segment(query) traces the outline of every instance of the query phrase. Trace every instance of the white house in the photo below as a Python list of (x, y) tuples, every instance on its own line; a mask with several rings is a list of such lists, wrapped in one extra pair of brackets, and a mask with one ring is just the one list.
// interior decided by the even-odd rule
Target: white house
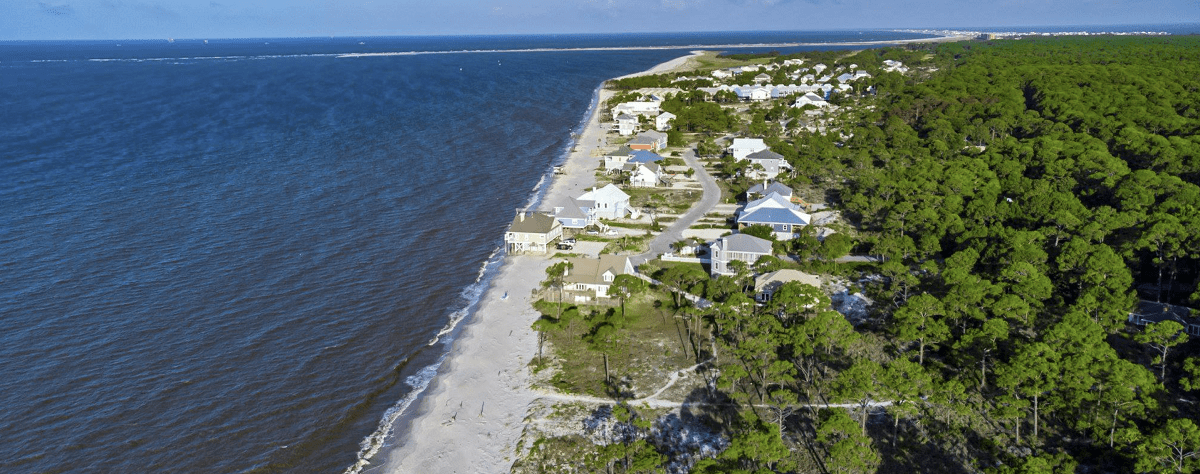
[(656, 130), (661, 131), (665, 131), (670, 130), (672, 125), (671, 121), (676, 118), (676, 115), (669, 112), (664, 112), (655, 117), (655, 122)]
[(791, 107), (799, 108), (810, 104), (819, 107), (828, 107), (832, 105), (819, 95), (812, 92), (809, 92), (804, 95), (796, 99), (796, 100)]
[(764, 170), (748, 169), (746, 176), (757, 180), (774, 178), (779, 174), (785, 170), (791, 170), (791, 166), (782, 155), (768, 149), (755, 152), (745, 156), (751, 163), (761, 166)]
[(639, 122), (638, 116), (627, 114), (622, 114), (616, 117), (617, 129), (620, 136), (627, 136), (636, 133)]
[(588, 210), (589, 224), (595, 224), (597, 219), (601, 218), (612, 219), (622, 218), (634, 211), (630, 208), (630, 196), (611, 183), (601, 188), (588, 191), (578, 197), (577, 203)]
[(752, 153), (768, 149), (762, 139), (756, 138), (734, 138), (732, 145), (726, 150), (737, 160), (742, 160)]
[(625, 165), (625, 169), (629, 174), (629, 184), (634, 187), (654, 187), (658, 185), (662, 179), (663, 174), (662, 167), (656, 163), (651, 162), (649, 163), (629, 163)]
[(730, 267), (730, 263), (734, 261), (740, 261), (753, 265), (760, 257), (773, 254), (771, 241), (744, 234), (732, 234), (718, 239), (710, 244), (711, 272), (712, 276), (737, 274)]
[(627, 102), (619, 104), (613, 107), (612, 112), (614, 119), (622, 114), (635, 115), (657, 115), (660, 111), (660, 103), (653, 101), (636, 101), (632, 102)]
[(822, 63), (818, 63), (811, 68), (818, 74), (822, 73), (822, 72), (828, 68), (829, 67)]
[(711, 74), (714, 78), (721, 79), (732, 77), (734, 75), (730, 71), (723, 69), (718, 69), (711, 72)]
[(634, 155), (634, 151), (626, 145), (623, 145), (612, 152), (610, 152), (604, 156), (604, 169), (607, 171), (614, 171), (621, 170), (622, 168), (630, 159)]
[(883, 70), (890, 72), (896, 72), (905, 73), (909, 70), (900, 61), (892, 60), (883, 60)]
[(753, 78), (753, 81), (760, 84), (765, 83), (771, 80), (771, 76), (764, 73), (760, 73)]
[(627, 256), (607, 255), (602, 255), (598, 258), (570, 258), (565, 260), (571, 264), (565, 275), (564, 282), (564, 291), (573, 296), (576, 302), (585, 302), (593, 299), (608, 298), (611, 286), (616, 277), (623, 274), (634, 274), (635, 270), (633, 264)]

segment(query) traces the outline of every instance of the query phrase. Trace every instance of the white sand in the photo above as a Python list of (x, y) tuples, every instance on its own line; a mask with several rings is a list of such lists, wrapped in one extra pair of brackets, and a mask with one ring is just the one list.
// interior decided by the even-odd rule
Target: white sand
[[(408, 433), (398, 446), (392, 446), (382, 470), (370, 468), (371, 472), (402, 473), (507, 473), (516, 458), (516, 449), (530, 405), (542, 396), (530, 388), (531, 380), (528, 364), (536, 354), (536, 335), (531, 326), (539, 314), (532, 308), (530, 295), (545, 277), (545, 269), (552, 261), (546, 257), (528, 256), (509, 256), (470, 321), (454, 344), (450, 355), (422, 398), (416, 416), (410, 426), (397, 428)], [(556, 176), (540, 207), (549, 209), (595, 184), (594, 171), (601, 160), (592, 153), (604, 144), (604, 132), (598, 119), (599, 109), (597, 105), (563, 167), (564, 174)], [(667, 62), (641, 74), (660, 73), (685, 64), (687, 56)], [(611, 96), (611, 92), (600, 90), (600, 103)]]

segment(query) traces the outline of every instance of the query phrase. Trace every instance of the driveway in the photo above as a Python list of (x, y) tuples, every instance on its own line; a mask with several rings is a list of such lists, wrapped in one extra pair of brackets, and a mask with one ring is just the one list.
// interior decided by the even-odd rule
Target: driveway
[(693, 148), (688, 148), (682, 154), (683, 161), (695, 171), (694, 177), (703, 187), (703, 198), (650, 242), (648, 252), (630, 257), (633, 265), (639, 265), (671, 250), (670, 244), (684, 239), (683, 232), (699, 219), (711, 211), (719, 202), (721, 193), (720, 189), (715, 181), (707, 172), (697, 158)]

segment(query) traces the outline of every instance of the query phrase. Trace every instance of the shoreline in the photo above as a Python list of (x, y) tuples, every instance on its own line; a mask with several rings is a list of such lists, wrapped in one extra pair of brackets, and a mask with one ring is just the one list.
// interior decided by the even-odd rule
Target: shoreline
[[(393, 473), (422, 472), (508, 472), (517, 455), (518, 443), (524, 431), (528, 410), (542, 395), (531, 387), (533, 378), (528, 365), (536, 353), (537, 338), (531, 324), (541, 315), (532, 307), (531, 294), (539, 286), (552, 259), (542, 256), (506, 256), (475, 309), (458, 335), (437, 374), (416, 401), (413, 414), (400, 417), (407, 425), (393, 429), (406, 435), (402, 445), (385, 445), (364, 472)], [(611, 94), (601, 83), (594, 92), (593, 101), (574, 140), (561, 160), (562, 174), (553, 176), (549, 184), (530, 197), (530, 207), (548, 209), (594, 184), (597, 159), (592, 153), (603, 146), (606, 131), (599, 121), (601, 106)], [(676, 58), (634, 75), (656, 74), (682, 66), (697, 53)]]
[(926, 38), (868, 41), (852, 41), (817, 43), (792, 42), (788, 43), (756, 43), (736, 44), (657, 46), (626, 46), (571, 48), (540, 48), (518, 49), (474, 50), (439, 51), (409, 51), (337, 54), (336, 58), (347, 58), (404, 56), (434, 54), (509, 53), (546, 52), (612, 51), (673, 50), (692, 50), (699, 49), (714, 50), (744, 48), (782, 48), (836, 46), (863, 46), (868, 47), (916, 43), (962, 41), (972, 37), (964, 35), (948, 35), (946, 36), (933, 36)]

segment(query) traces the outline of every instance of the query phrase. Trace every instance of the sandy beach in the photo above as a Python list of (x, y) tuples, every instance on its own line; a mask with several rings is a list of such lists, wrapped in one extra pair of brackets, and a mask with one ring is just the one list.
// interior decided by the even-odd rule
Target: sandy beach
[[(532, 307), (531, 293), (545, 278), (545, 269), (553, 260), (542, 256), (508, 256), (469, 323), (454, 343), (448, 358), (422, 398), (410, 426), (396, 428), (408, 432), (401, 446), (387, 446), (386, 461), (381, 470), (373, 465), (369, 472), (400, 473), (507, 473), (518, 455), (516, 451), (529, 407), (541, 396), (531, 388), (531, 376), (528, 365), (536, 353), (537, 337), (531, 326), (539, 315)], [(572, 151), (562, 164), (564, 173), (554, 178), (539, 207), (549, 209), (593, 185), (598, 159), (592, 154), (605, 143), (597, 105), (589, 117)], [(658, 74), (685, 65), (691, 56), (683, 56), (637, 74)], [(611, 92), (600, 89), (598, 104), (607, 99)]]

